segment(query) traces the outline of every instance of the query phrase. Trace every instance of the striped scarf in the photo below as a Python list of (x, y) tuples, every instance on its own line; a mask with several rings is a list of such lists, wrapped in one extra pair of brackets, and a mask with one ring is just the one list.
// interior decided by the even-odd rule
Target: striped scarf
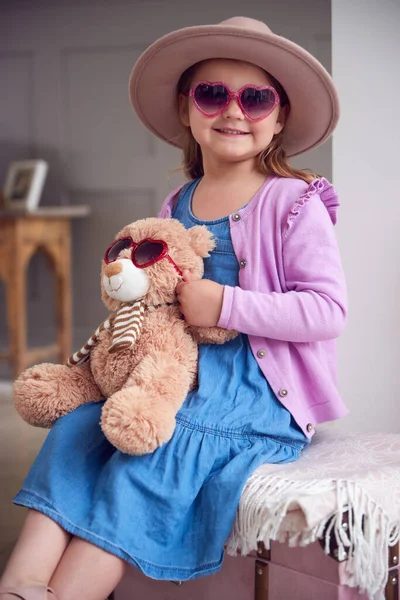
[(80, 350), (68, 358), (67, 365), (71, 366), (84, 363), (88, 360), (91, 348), (95, 345), (101, 332), (113, 327), (112, 338), (112, 342), (108, 350), (109, 353), (114, 353), (133, 346), (139, 337), (142, 329), (144, 314), (146, 306), (143, 299), (135, 302), (122, 304), (116, 314), (112, 316), (100, 325), (89, 339)]

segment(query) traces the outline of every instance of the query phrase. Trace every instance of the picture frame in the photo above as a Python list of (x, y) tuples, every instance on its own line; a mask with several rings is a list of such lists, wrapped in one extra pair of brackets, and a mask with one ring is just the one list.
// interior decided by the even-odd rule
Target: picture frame
[(48, 170), (48, 163), (43, 160), (26, 160), (22, 161), (17, 161), (10, 163), (7, 172), (4, 189), (3, 190), (5, 209), (31, 212), (35, 210), (39, 203), (42, 193)]

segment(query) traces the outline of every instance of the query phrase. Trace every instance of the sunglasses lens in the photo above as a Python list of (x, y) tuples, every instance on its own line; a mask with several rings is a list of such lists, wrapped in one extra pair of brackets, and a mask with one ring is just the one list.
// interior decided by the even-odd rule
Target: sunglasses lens
[(131, 240), (126, 238), (127, 239), (123, 238), (125, 239), (118, 240), (110, 247), (107, 253), (105, 258), (107, 263), (108, 262), (112, 262), (116, 260), (121, 252), (131, 246)]
[(271, 89), (258, 90), (254, 88), (246, 88), (241, 95), (241, 102), (244, 110), (250, 118), (255, 119), (268, 115), (273, 109), (275, 105), (275, 95)]
[(134, 253), (134, 257), (135, 263), (139, 266), (147, 264), (156, 262), (160, 258), (164, 251), (164, 245), (160, 242), (143, 241), (135, 250)]
[(221, 84), (211, 85), (203, 83), (197, 86), (194, 93), (195, 100), (198, 105), (206, 114), (211, 115), (221, 110), (228, 103), (229, 97), (228, 90)]

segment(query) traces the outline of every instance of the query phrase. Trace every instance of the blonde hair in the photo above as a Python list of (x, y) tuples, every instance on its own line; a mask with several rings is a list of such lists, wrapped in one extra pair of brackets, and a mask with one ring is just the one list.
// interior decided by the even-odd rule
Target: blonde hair
[[(283, 147), (283, 129), (280, 133), (274, 136), (267, 148), (260, 153), (257, 158), (257, 164), (259, 171), (263, 174), (268, 175), (273, 174), (281, 177), (302, 179), (309, 184), (315, 179), (321, 176), (308, 170), (302, 170), (296, 169), (290, 165), (289, 160)], [(200, 146), (191, 133), (190, 127), (186, 127), (183, 142), (183, 159), (179, 170), (183, 170), (188, 179), (196, 179), (202, 177), (204, 173), (202, 155)], [(189, 91), (192, 79), (196, 70), (202, 63), (200, 62), (193, 65), (182, 74), (178, 83), (177, 92), (187, 94)], [(287, 95), (284, 89), (278, 81), (267, 72), (267, 75), (272, 85), (276, 90), (281, 100), (280, 105), (283, 108), (287, 107), (287, 113), (289, 113), (290, 105)]]

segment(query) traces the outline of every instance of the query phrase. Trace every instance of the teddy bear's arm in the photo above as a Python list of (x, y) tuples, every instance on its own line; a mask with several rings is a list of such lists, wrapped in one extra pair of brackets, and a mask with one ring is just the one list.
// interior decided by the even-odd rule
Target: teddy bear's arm
[(222, 344), (238, 336), (238, 332), (231, 330), (224, 329), (218, 326), (212, 327), (205, 327), (189, 326), (188, 324), (188, 331), (192, 336), (196, 343), (201, 344), (211, 343), (218, 344)]
[(102, 400), (102, 395), (94, 380), (90, 367), (90, 362), (70, 367), (64, 365), (45, 363), (31, 367), (21, 374), (14, 384), (13, 393), (16, 410), (23, 419), (32, 425), (45, 428), (49, 427), (60, 417), (70, 412), (79, 406), (92, 401)]

